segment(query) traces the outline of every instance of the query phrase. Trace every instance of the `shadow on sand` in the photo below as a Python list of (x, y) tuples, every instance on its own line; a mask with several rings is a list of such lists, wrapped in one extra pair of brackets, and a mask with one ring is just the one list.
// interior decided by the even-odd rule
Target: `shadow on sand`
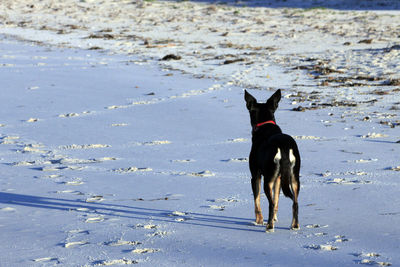
[[(85, 202), (81, 200), (73, 200), (58, 198), (41, 197), (37, 196), (0, 192), (0, 203), (8, 205), (17, 205), (34, 208), (59, 210), (61, 211), (92, 212), (99, 215), (119, 217), (142, 220), (149, 220), (193, 225), (234, 230), (258, 232), (264, 231), (264, 226), (255, 226), (251, 223), (252, 219), (207, 214), (197, 213), (185, 213), (181, 215), (175, 215), (173, 210), (167, 210), (147, 208), (135, 206), (101, 203)], [(177, 217), (182, 220), (176, 222)], [(85, 211), (80, 211), (80, 209), (85, 209)]]

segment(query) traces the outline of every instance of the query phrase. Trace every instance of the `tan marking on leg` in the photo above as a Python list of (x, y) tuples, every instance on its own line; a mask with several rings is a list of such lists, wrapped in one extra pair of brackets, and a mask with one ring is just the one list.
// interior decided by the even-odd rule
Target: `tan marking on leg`
[(292, 182), (293, 198), (293, 204), (292, 208), (293, 216), (291, 227), (291, 229), (296, 230), (300, 229), (298, 218), (298, 183), (295, 181)]
[(279, 197), (281, 186), (281, 177), (279, 176), (276, 180), (274, 186), (274, 221), (278, 221), (277, 216), (278, 207), (279, 203)]
[[(263, 219), (262, 212), (260, 204), (260, 191), (262, 190), (259, 190), (259, 192), (257, 196), (254, 196), (255, 212), (256, 220), (256, 224), (263, 224)], [(258, 181), (258, 185), (260, 188), (261, 180), (262, 179), (259, 179)]]
[(267, 196), (267, 197), (269, 204), (269, 213), (268, 222), (266, 227), (266, 231), (269, 232), (273, 231), (274, 227), (274, 209), (273, 190), (273, 184), (272, 182), (268, 184), (265, 186), (264, 184), (264, 190)]
[(263, 220), (262, 211), (260, 205), (260, 193), (255, 199), (255, 210), (256, 220), (256, 224), (263, 224)]

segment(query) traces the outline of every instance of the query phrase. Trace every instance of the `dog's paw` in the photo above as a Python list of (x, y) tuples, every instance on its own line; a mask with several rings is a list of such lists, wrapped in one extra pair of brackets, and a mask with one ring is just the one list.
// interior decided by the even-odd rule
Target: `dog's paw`
[(274, 233), (274, 228), (268, 229), (270, 228), (266, 228), (266, 233)]
[(300, 230), (300, 227), (298, 223), (294, 224), (291, 225), (291, 230)]
[(260, 214), (256, 214), (256, 219), (255, 223), (258, 225), (263, 225), (263, 217), (261, 213)]
[(267, 233), (271, 233), (274, 232), (274, 225), (269, 223), (266, 225), (266, 231)]

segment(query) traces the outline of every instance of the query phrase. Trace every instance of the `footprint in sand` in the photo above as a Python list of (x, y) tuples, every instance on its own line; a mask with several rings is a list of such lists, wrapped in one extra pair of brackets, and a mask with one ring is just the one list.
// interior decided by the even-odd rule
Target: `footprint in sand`
[(234, 138), (232, 139), (228, 139), (227, 142), (230, 143), (240, 143), (247, 142), (250, 140), (246, 138)]
[(160, 251), (159, 249), (147, 248), (137, 248), (133, 250), (130, 252), (138, 254), (153, 253)]
[(203, 177), (210, 177), (215, 176), (215, 173), (212, 172), (208, 170), (204, 170), (206, 171), (194, 172), (186, 174), (190, 176)]
[(400, 164), (399, 166), (389, 167), (385, 168), (385, 170), (400, 171)]
[(36, 118), (30, 118), (26, 120), (23, 121), (29, 123), (37, 122), (40, 120)]
[(102, 260), (93, 262), (93, 265), (96, 266), (103, 266), (120, 265), (129, 265), (138, 264), (139, 262), (135, 260), (133, 260), (122, 258), (124, 259), (106, 260)]
[(363, 184), (369, 184), (373, 182), (369, 181), (365, 180), (366, 181), (360, 180), (349, 180), (342, 178), (333, 178), (325, 181), (325, 183), (330, 184), (346, 185)]
[(169, 216), (174, 217), (178, 217), (174, 219), (175, 221), (180, 222), (187, 221), (185, 220), (190, 219), (186, 216), (190, 213), (185, 212), (175, 211), (168, 215)]
[(136, 228), (151, 229), (156, 229), (157, 227), (158, 226), (153, 224), (149, 223), (151, 224), (138, 224), (134, 227)]
[(101, 216), (97, 216), (95, 217), (90, 217), (85, 220), (85, 223), (97, 223), (102, 222), (106, 219), (105, 218)]
[(223, 211), (225, 210), (225, 206), (221, 205), (209, 205), (208, 207), (213, 210)]
[(104, 200), (104, 197), (100, 195), (96, 195), (92, 196), (86, 199), (85, 202), (91, 203), (96, 202), (100, 202)]
[(63, 193), (77, 195), (84, 195), (84, 193), (79, 191), (73, 190), (63, 190), (61, 191), (57, 191), (54, 193)]
[(324, 232), (320, 232), (318, 233), (314, 233), (314, 236), (324, 236), (328, 235), (328, 234)]
[(51, 174), (53, 175), (49, 175), (43, 176), (43, 178), (52, 179), (60, 178), (64, 176), (63, 175), (55, 174)]
[(89, 243), (88, 241), (73, 241), (75, 242), (70, 242), (64, 243), (64, 247), (67, 248), (73, 248), (73, 247), (85, 245)]
[(324, 245), (317, 245), (314, 244), (310, 245), (304, 247), (308, 249), (309, 249), (325, 251), (333, 251), (338, 250), (338, 248), (334, 246), (328, 244)]
[(185, 176), (202, 177), (212, 177), (216, 174), (208, 170), (204, 170), (206, 171), (194, 172), (161, 172), (159, 173), (167, 175), (181, 176)]
[(39, 258), (31, 260), (34, 262), (41, 263), (50, 263), (59, 264), (61, 263), (59, 259), (54, 257), (42, 257), (44, 258)]
[(166, 140), (154, 140), (156, 141), (151, 141), (135, 143), (137, 145), (150, 146), (161, 145), (170, 144), (173, 142)]
[(25, 144), (22, 150), (18, 150), (17, 152), (22, 153), (37, 153), (42, 154), (49, 153), (49, 151), (46, 151), (39, 148), (43, 148), (44, 146), (40, 144)]
[(350, 160), (346, 162), (350, 162), (353, 163), (351, 162), (360, 163), (367, 163), (374, 162), (378, 161), (378, 159), (372, 158), (368, 159), (361, 159), (353, 161)]
[(351, 240), (347, 238), (343, 235), (336, 235), (335, 237), (335, 241), (333, 242), (338, 243), (347, 242)]
[(181, 160), (177, 159), (179, 160), (171, 160), (171, 162), (178, 163), (188, 163), (195, 162), (195, 160), (191, 159), (185, 159)]
[(8, 145), (9, 144), (17, 144), (19, 139), (21, 138), (18, 136), (5, 136), (0, 138), (0, 144)]
[(210, 202), (221, 203), (227, 202), (228, 203), (239, 202), (239, 200), (238, 200), (234, 197), (230, 197), (226, 198), (220, 198), (213, 200), (215, 199), (212, 199), (206, 200)]
[(248, 158), (242, 157), (244, 158), (234, 158), (222, 160), (220, 161), (224, 162), (246, 162), (244, 163), (248, 162)]
[(15, 208), (9, 207), (3, 207), (5, 208), (0, 208), (0, 211), (5, 212), (14, 212), (17, 210)]
[(392, 266), (392, 263), (385, 261), (379, 261), (378, 258), (382, 256), (378, 253), (372, 252), (370, 253), (354, 253), (353, 255), (360, 258), (364, 258), (362, 259), (354, 261), (359, 264), (369, 265), (386, 266)]
[(68, 150), (85, 149), (93, 149), (104, 148), (108, 148), (112, 146), (105, 144), (86, 144), (82, 145), (72, 144), (73, 145), (68, 145), (60, 146), (59, 149), (64, 150)]
[(70, 230), (66, 232), (69, 234), (77, 235), (80, 234), (88, 235), (89, 233), (89, 231), (88, 230), (74, 229), (75, 230)]
[(92, 113), (89, 111), (84, 111), (81, 113), (71, 113), (61, 114), (57, 117), (64, 118), (78, 117), (82, 115), (86, 115)]
[(42, 167), (34, 168), (40, 171), (47, 172), (52, 172), (68, 169), (68, 167), (64, 166), (44, 166), (46, 167)]
[(135, 167), (130, 167), (126, 168), (122, 168), (114, 169), (111, 171), (118, 173), (124, 174), (125, 173), (144, 172), (152, 171), (152, 169), (147, 167), (139, 167), (141, 168)]
[(293, 136), (294, 139), (299, 140), (322, 140), (322, 138), (321, 137), (311, 136)]
[(322, 226), (318, 224), (309, 224), (304, 227), (309, 228), (315, 228), (313, 229), (318, 228), (325, 228), (329, 226), (327, 225), (322, 225)]
[(142, 244), (141, 242), (137, 241), (128, 241), (122, 240), (119, 240), (115, 241), (105, 242), (102, 244), (109, 246), (121, 246), (128, 245), (133, 246)]
[(70, 186), (76, 186), (84, 184), (84, 182), (79, 179), (75, 179), (77, 180), (68, 181), (64, 181), (60, 183), (62, 184)]
[(146, 235), (149, 237), (154, 237), (158, 236), (159, 237), (163, 237), (169, 234), (168, 233), (167, 231), (156, 231), (156, 232), (149, 234)]
[(127, 123), (114, 123), (110, 125), (113, 127), (122, 127), (129, 126), (129, 124)]

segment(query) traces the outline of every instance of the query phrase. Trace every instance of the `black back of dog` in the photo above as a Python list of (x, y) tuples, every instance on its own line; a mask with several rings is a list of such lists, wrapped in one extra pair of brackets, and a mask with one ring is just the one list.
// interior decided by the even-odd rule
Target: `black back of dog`
[(256, 223), (263, 224), (263, 218), (260, 203), (260, 194), (261, 176), (264, 176), (264, 190), (269, 202), (269, 216), (267, 226), (267, 231), (273, 231), (274, 227), (274, 223), (277, 219), (277, 215), (280, 187), (285, 195), (293, 200), (292, 208), (293, 214), (291, 229), (299, 229), (298, 214), (298, 197), (300, 189), (300, 183), (299, 176), (301, 160), (298, 148), (294, 139), (290, 136), (282, 133), (280, 127), (276, 123), (274, 114), (281, 98), (281, 91), (277, 90), (265, 103), (257, 103), (256, 99), (245, 90), (245, 97), (246, 105), (249, 111), (252, 128), (252, 146), (249, 158), (249, 165), (252, 177), (252, 187), (255, 205)]

